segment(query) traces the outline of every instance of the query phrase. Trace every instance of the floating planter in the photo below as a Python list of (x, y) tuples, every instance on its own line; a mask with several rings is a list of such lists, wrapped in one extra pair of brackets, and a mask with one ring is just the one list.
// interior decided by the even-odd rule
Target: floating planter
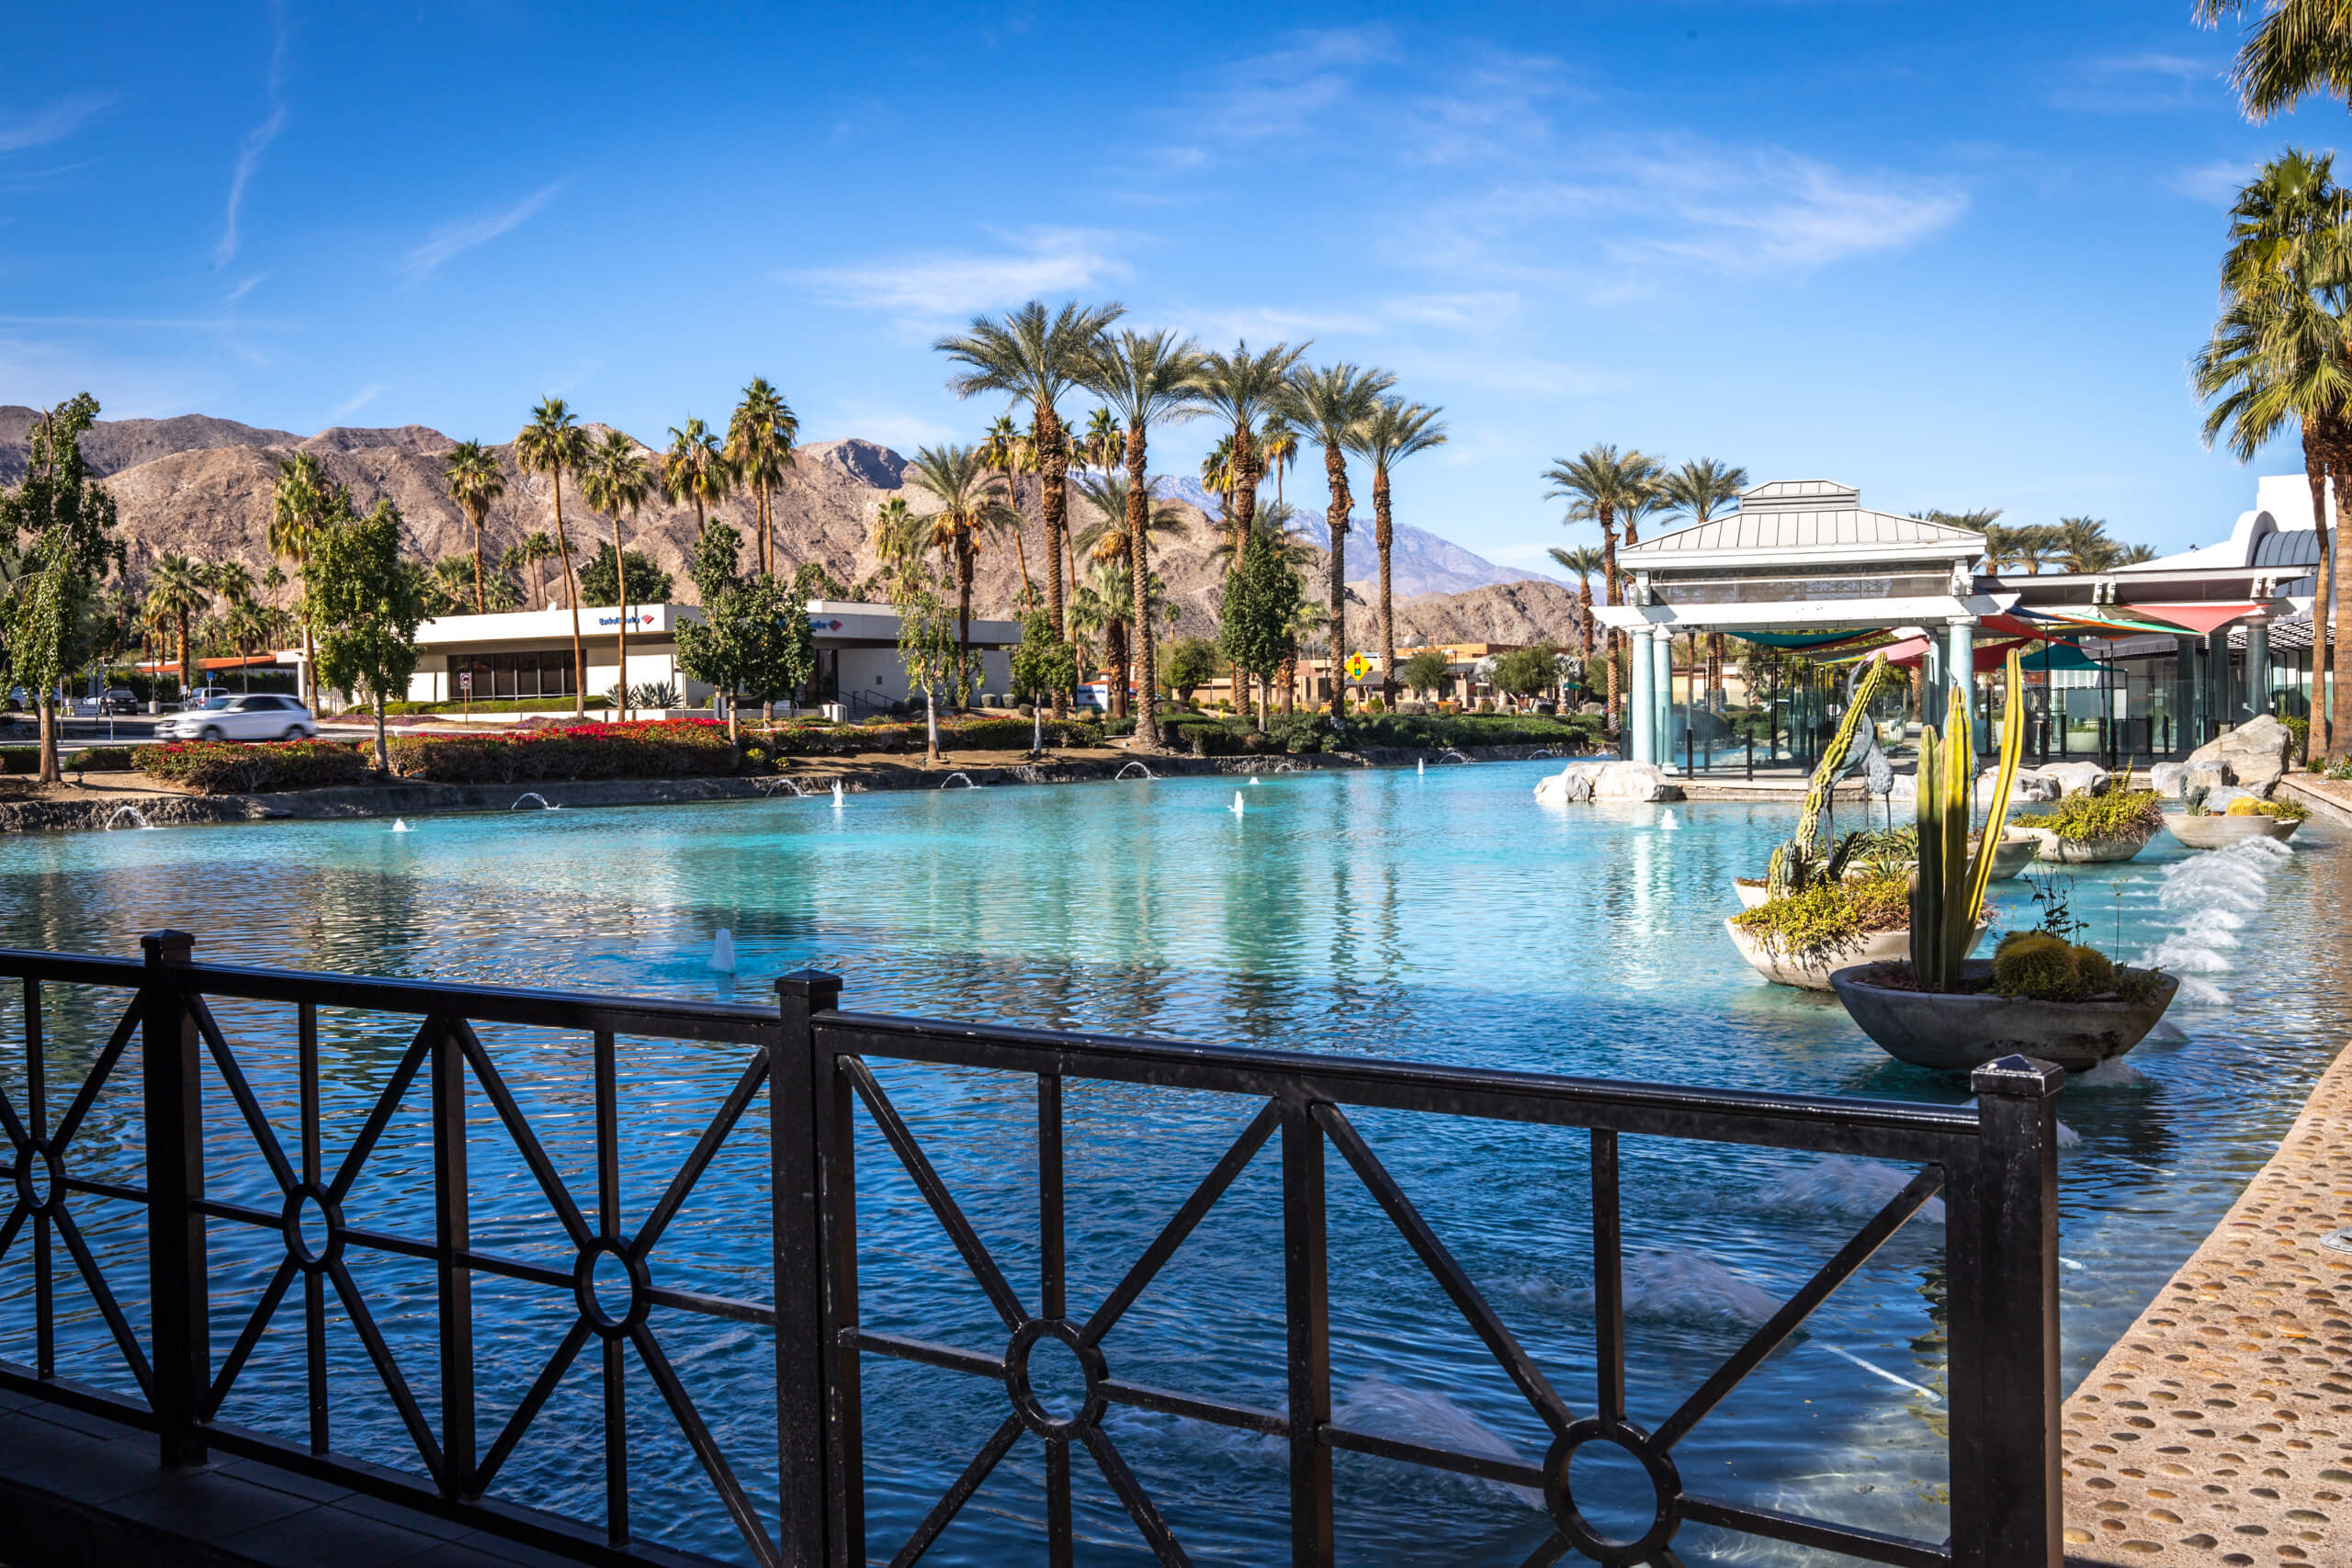
[(2098, 863), (2129, 861), (2141, 852), (2164, 824), (2163, 797), (2154, 790), (2135, 791), (2111, 787), (2103, 794), (2082, 793), (2064, 796), (2043, 812), (2014, 818), (2009, 826), (2038, 840), (2040, 860), (2062, 863)]
[[(1980, 840), (1971, 853), (1967, 831), (1974, 761), (1967, 737), (1965, 696), (1954, 686), (1945, 738), (1931, 728), (1921, 733), (1917, 807), (1918, 861), (1908, 958), (1867, 962), (1838, 969), (1829, 981), (1852, 1020), (1889, 1055), (1917, 1066), (1964, 1071), (2015, 1053), (2082, 1072), (2129, 1051), (2156, 1025), (2179, 988), (2178, 979), (2158, 970), (2125, 968), (2073, 938), (2079, 930), (2058, 900), (2045, 906), (2045, 929), (2006, 936), (1989, 963), (1966, 957), (1983, 928), (1984, 897), (2004, 840)], [(2118, 860), (2137, 852), (2163, 820), (2156, 793), (2111, 790), (2105, 795), (2069, 795), (2039, 822), (2041, 853), (2053, 842), (2084, 852), (2109, 842), (2129, 842)], [(2018, 655), (2007, 658), (2008, 711), (1989, 822), (2001, 822), (2015, 776), (2023, 725), (2013, 721), (2024, 691)]]
[(2309, 816), (2308, 808), (2290, 801), (2259, 801), (2247, 797), (2233, 801), (2225, 812), (2191, 811), (2164, 818), (2164, 829), (2185, 847), (2199, 850), (2219, 850), (2254, 837), (2282, 840), (2290, 838)]

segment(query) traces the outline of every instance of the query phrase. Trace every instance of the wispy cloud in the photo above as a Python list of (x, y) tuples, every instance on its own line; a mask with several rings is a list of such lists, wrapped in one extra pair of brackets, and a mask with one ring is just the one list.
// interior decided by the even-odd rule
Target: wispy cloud
[(384, 389), (381, 383), (370, 381), (351, 397), (331, 410), (330, 420), (342, 421), (372, 402)]
[(20, 119), (0, 123), (0, 152), (8, 152), (50, 144), (68, 138), (117, 101), (115, 94), (92, 92), (66, 96)]
[(2202, 91), (2219, 82), (2223, 72), (2215, 62), (2185, 55), (2154, 51), (2098, 58), (2083, 62), (2070, 78), (2054, 85), (2049, 97), (2054, 107), (2096, 112), (2140, 112), (2184, 107), (2198, 102)]
[(549, 204), (569, 182), (560, 181), (534, 192), (505, 209), (443, 224), (432, 231), (428, 237), (403, 258), (403, 268), (411, 283), (429, 277), (449, 260), (508, 232), (535, 217)]
[(837, 303), (893, 313), (915, 322), (934, 321), (1023, 300), (1081, 290), (1130, 276), (1133, 268), (1117, 254), (1125, 237), (1098, 231), (1048, 228), (1006, 236), (1006, 247), (992, 253), (929, 252), (864, 264), (797, 270), (784, 276)]
[(282, 131), (288, 118), (283, 99), (284, 67), (289, 36), (281, 0), (272, 0), (273, 41), (266, 76), (269, 113), (243, 137), (233, 170), (224, 214), (222, 233), (211, 254), (215, 268), (227, 265), (239, 249), (242, 209), (247, 188), (264, 153)]
[(243, 279), (232, 287), (222, 298), (221, 304), (226, 305), (234, 304), (245, 298), (269, 276), (266, 273), (257, 273)]
[(2231, 202), (2258, 168), (2258, 161), (2252, 158), (2232, 158), (2222, 157), (2177, 170), (2165, 183), (2174, 193), (2201, 202), (2219, 204)]

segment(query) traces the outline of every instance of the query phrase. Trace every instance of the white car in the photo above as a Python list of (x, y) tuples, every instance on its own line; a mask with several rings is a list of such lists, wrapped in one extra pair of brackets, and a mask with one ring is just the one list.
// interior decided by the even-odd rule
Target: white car
[(319, 728), (311, 713), (294, 697), (267, 694), (213, 696), (200, 706), (160, 720), (154, 731), (158, 739), (253, 740), (293, 740), (316, 737)]

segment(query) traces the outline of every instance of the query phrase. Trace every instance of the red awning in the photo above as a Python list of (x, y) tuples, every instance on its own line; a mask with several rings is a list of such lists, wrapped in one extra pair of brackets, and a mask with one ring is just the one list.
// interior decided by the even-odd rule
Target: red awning
[(2120, 605), (2116, 608), (2131, 615), (2171, 624), (2199, 635), (2205, 635), (2243, 617), (2259, 612), (2263, 606), (2254, 603), (2218, 604), (2183, 603)]
[(1918, 664), (1930, 645), (1929, 639), (1925, 637), (1911, 637), (1889, 644), (1871, 652), (1884, 655), (1890, 664), (1900, 666), (1914, 666)]

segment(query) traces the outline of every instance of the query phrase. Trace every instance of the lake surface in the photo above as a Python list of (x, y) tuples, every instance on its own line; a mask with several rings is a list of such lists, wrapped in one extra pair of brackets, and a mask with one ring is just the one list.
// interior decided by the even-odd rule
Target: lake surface
[[(848, 1007), (1717, 1087), (1958, 1101), (1961, 1086), (1885, 1059), (1830, 1001), (1757, 981), (1720, 929), (1731, 889), (1793, 825), (1793, 804), (1539, 807), (1540, 763), (1279, 775), (1254, 785), (1222, 778), (950, 792), (500, 816), (29, 836), (0, 845), (0, 942), (116, 954), (161, 925), (196, 932), (199, 958), (760, 1002), (773, 974), (810, 964), (842, 973)], [(2191, 858), (2161, 837), (2136, 863), (2075, 872), (2071, 904), (2102, 946), (2180, 968), (2190, 981), (2158, 1038), (2062, 1097), (2064, 1350), (2070, 1388), (2202, 1237), (2267, 1156), (2346, 1032), (2344, 838), (2316, 821), (2284, 852)], [(1676, 1450), (1694, 1490), (1937, 1540), (1945, 1534), (1940, 1227), (1915, 1221)], [(1655, 1426), (1909, 1175), (1866, 1162), (1627, 1138), (1623, 1148), (1633, 1418)], [(1586, 1138), (1578, 1133), (1367, 1113), (1358, 1126), (1576, 1409), (1593, 1402)], [(1350, 1426), (1537, 1461), (1544, 1431), (1340, 1161), (1329, 1162), (1334, 1398)], [(1280, 1408), (1283, 1371), (1277, 1160), (1264, 1153), (1104, 1344), (1113, 1375)], [(1233, 1099), (1072, 1083), (1068, 1092), (1071, 1305), (1099, 1301), (1258, 1107)], [(1013, 1282), (1035, 1307), (1034, 1079), (888, 1066), (879, 1075)], [(1263, 1562), (1280, 1555), (1286, 1453), (1275, 1441), (1114, 1407), (1105, 1425), (1195, 1561)], [(1338, 1455), (1343, 1562), (1517, 1564), (1549, 1530), (1536, 1500), (1506, 1487)], [(886, 1559), (1008, 1412), (999, 1385), (868, 1358), (865, 1387), (870, 1547)], [(869, 1325), (996, 1353), (1003, 1329), (877, 1137), (860, 1145), (864, 1310)], [(743, 1065), (737, 1049), (625, 1041), (622, 1102), (628, 1224), (642, 1216)], [(774, 1492), (773, 1354), (764, 1330), (656, 1313), (653, 1325), (754, 1497)], [(653, 1257), (661, 1283), (764, 1298), (764, 1132), (752, 1117)], [(628, 1386), (636, 1530), (727, 1558), (745, 1554), (634, 1359)], [(501, 1477), (495, 1495), (601, 1519), (600, 1382), (586, 1353)], [(586, 1054), (580, 1040), (489, 1028), (483, 1035), (576, 1194), (593, 1199)], [(477, 1280), (483, 1447), (571, 1322), (568, 1292)], [(479, 1095), (472, 1157), (476, 1245), (570, 1266), (570, 1248)], [(1035, 1557), (1043, 1514), (1041, 1450), (1024, 1437), (929, 1559), (973, 1564)], [(322, 1014), (330, 1169), (409, 1037), (383, 1019)], [(429, 1269), (353, 1252), (354, 1269), (428, 1416), (435, 1409)], [(339, 1309), (332, 1310), (336, 1447), (414, 1470), (399, 1422)], [(421, 1088), (372, 1158), (349, 1220), (429, 1232)], [(304, 1432), (298, 1289), (222, 1414), (298, 1438)], [(290, 1016), (224, 1004), (218, 1010), (288, 1147), (294, 1140)], [(279, 1258), (275, 1237), (214, 1225), (216, 1346), (225, 1354)], [(1080, 1453), (1074, 1465), (1081, 1562), (1149, 1561), (1107, 1485)], [(275, 1210), (275, 1189), (223, 1094), (209, 1102), (213, 1187)], [(56, 1076), (74, 1081), (120, 1009), (60, 987), (48, 1000)], [(93, 1112), (74, 1168), (136, 1176), (136, 1083)], [(136, 1322), (141, 1229), (122, 1205), (75, 1201)], [(79, 1287), (61, 1293), (61, 1370), (126, 1383)], [(0, 1260), (0, 1354), (31, 1359), (28, 1247)], [(1822, 1558), (1690, 1527), (1677, 1540), (1687, 1562), (1798, 1562)], [(1996, 886), (2011, 918), (2033, 923), (2023, 880)], [(738, 976), (708, 967), (718, 930), (733, 933)]]

